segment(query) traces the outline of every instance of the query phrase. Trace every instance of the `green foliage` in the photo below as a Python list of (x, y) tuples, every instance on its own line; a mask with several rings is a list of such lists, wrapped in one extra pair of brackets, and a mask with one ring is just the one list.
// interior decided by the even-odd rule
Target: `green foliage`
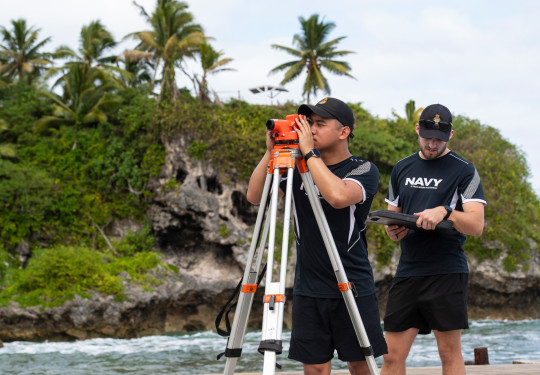
[(360, 155), (376, 164), (380, 171), (385, 174), (390, 174), (395, 162), (417, 150), (416, 137), (411, 141), (410, 133), (414, 134), (414, 126), (410, 126), (406, 121), (400, 120), (395, 122), (386, 120), (377, 119), (372, 116), (358, 104), (352, 104), (351, 106), (357, 117), (354, 132), (355, 136), (350, 142), (350, 150), (355, 154)]
[(146, 224), (143, 230), (134, 233), (130, 230), (128, 233), (115, 247), (116, 253), (123, 256), (127, 257), (132, 256), (138, 253), (147, 253), (151, 252), (155, 244), (155, 240), (153, 236), (152, 236), (150, 223), (146, 223)]
[(152, 276), (145, 273), (161, 264), (159, 253), (144, 251), (146, 252), (137, 253), (131, 256), (118, 257), (112, 258), (112, 261), (109, 267), (111, 274), (115, 275), (121, 272), (127, 272), (133, 281), (142, 282), (144, 286), (153, 285), (157, 285), (158, 281)]
[(44, 101), (33, 87), (22, 81), (18, 82), (0, 90), (0, 111), (2, 119), (10, 125), (9, 130), (1, 136), (3, 140), (8, 140), (13, 143), (30, 142), (35, 138), (32, 132), (33, 124), (35, 120), (44, 114), (47, 109)]
[(113, 275), (108, 270), (108, 266), (103, 255), (96, 251), (80, 247), (61, 247), (35, 251), (25, 270), (12, 270), (11, 280), (6, 276), (7, 285), (0, 293), (0, 300), (4, 305), (10, 298), (20, 303), (21, 307), (36, 305), (49, 306), (58, 306), (78, 295), (89, 299), (92, 289), (105, 294), (120, 295), (123, 291), (121, 280)]
[[(84, 63), (70, 63), (64, 75), (54, 84), (62, 87), (63, 92), (61, 96), (51, 91), (45, 91), (41, 94), (51, 100), (53, 104), (51, 115), (41, 117), (36, 121), (35, 129), (38, 133), (53, 129), (61, 129), (66, 126), (71, 126), (77, 129), (99, 123), (103, 124), (107, 122), (106, 107), (119, 105), (121, 99), (113, 91), (117, 89), (117, 85), (111, 77), (101, 69), (91, 67)], [(73, 147), (76, 148), (76, 142)]]
[(220, 236), (224, 238), (228, 237), (229, 233), (228, 232), (226, 223), (222, 223), (219, 230)]
[(452, 147), (467, 159), (473, 162), (481, 177), (487, 204), (485, 211), (486, 222), (484, 232), (480, 238), (469, 237), (466, 246), (468, 251), (481, 259), (498, 257), (505, 252), (504, 266), (507, 271), (517, 270), (518, 265), (526, 263), (530, 258), (531, 246), (529, 241), (540, 243), (540, 207), (538, 199), (527, 180), (529, 173), (525, 157), (521, 151), (501, 136), (497, 130), (483, 125), (478, 121), (459, 116), (455, 120), (455, 136), (452, 141)]
[(48, 134), (36, 134), (31, 131), (34, 120), (46, 113), (46, 102), (42, 102), (30, 86), (20, 83), (0, 91), (0, 106), (3, 118), (12, 126), (6, 132), (17, 148), (18, 159), (13, 161), (0, 160), (0, 230), (2, 243), (9, 252), (24, 239), (30, 244), (39, 243), (43, 245), (59, 243), (88, 245), (99, 248), (107, 246), (99, 231), (116, 219), (129, 216), (140, 220), (144, 215), (146, 204), (153, 194), (147, 187), (149, 179), (158, 175), (163, 165), (165, 150), (159, 139), (155, 122), (156, 102), (137, 90), (124, 90), (119, 94), (129, 103), (119, 108), (110, 108), (109, 123), (101, 124), (94, 128), (77, 130), (70, 128)]
[(150, 228), (148, 224), (143, 231), (135, 233), (129, 233), (117, 246), (117, 254), (113, 255), (83, 247), (61, 246), (36, 250), (25, 269), (11, 268), (3, 266), (9, 261), (7, 252), (0, 248), (0, 280), (3, 280), (3, 287), (0, 291), (0, 304), (5, 305), (11, 300), (19, 302), (22, 307), (35, 305), (48, 306), (58, 306), (77, 295), (88, 299), (93, 291), (116, 296), (119, 300), (125, 298), (121, 275), (124, 272), (128, 274), (131, 281), (136, 282), (147, 289), (159, 283), (157, 279), (147, 272), (162, 264), (160, 254), (150, 251), (154, 244), (154, 239), (150, 233)]
[(200, 140), (202, 141), (193, 141), (190, 145), (187, 150), (188, 154), (192, 157), (199, 160), (203, 160), (204, 159), (204, 155), (208, 148), (204, 141)]
[(163, 106), (161, 114), (163, 130), (171, 136), (179, 133), (186, 137), (190, 145), (188, 152), (198, 159), (206, 160), (221, 170), (225, 176), (237, 176), (241, 179), (248, 178), (252, 172), (254, 163), (263, 155), (265, 148), (266, 121), (271, 118), (285, 118), (285, 116), (296, 112), (296, 106), (289, 103), (283, 106), (275, 107), (252, 105), (239, 101), (233, 100), (222, 107), (203, 105), (195, 101), (187, 101), (177, 102), (174, 107)]
[(2, 240), (2, 245), (9, 249), (13, 245), (19, 243), (23, 240), (34, 239), (41, 236), (47, 236), (48, 228), (47, 223), (49, 216), (61, 199), (56, 182), (46, 171), (26, 163), (13, 163), (9, 161), (0, 159), (0, 233)]
[(178, 188), (179, 184), (175, 179), (169, 179), (171, 180), (167, 180), (163, 185), (163, 188), (166, 190), (175, 190)]

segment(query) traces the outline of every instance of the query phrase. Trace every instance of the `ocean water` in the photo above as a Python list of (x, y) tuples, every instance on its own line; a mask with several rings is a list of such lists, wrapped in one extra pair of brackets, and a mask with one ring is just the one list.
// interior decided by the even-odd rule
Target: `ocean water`
[[(8, 342), (0, 350), (0, 374), (35, 375), (65, 375), (164, 374), (182, 374), (189, 375), (223, 373), (225, 358), (216, 361), (216, 356), (225, 350), (226, 339), (211, 331), (191, 333), (154, 336), (128, 340), (118, 339), (95, 339), (82, 341), (54, 343)], [(487, 346), (490, 364), (509, 364), (516, 360), (540, 360), (540, 320), (509, 321), (497, 320), (478, 320), (470, 322), (470, 329), (464, 331), (462, 339), (464, 360), (474, 360), (474, 348)], [(440, 365), (434, 335), (417, 336), (406, 365), (413, 367)], [(248, 331), (244, 340), (243, 353), (236, 367), (236, 372), (262, 372), (263, 356), (256, 351), (261, 338), (260, 331)], [(283, 331), (284, 353), (278, 356), (278, 361), (282, 366), (282, 371), (300, 371), (303, 367), (298, 363), (287, 359), (290, 331)], [(345, 369), (347, 365), (336, 359), (333, 363), (333, 369)], [(381, 360), (377, 358), (377, 364), (381, 366)]]

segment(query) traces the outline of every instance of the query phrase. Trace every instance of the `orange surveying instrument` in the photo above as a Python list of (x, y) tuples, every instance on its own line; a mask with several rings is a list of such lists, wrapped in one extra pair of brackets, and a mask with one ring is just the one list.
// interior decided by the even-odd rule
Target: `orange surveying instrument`
[[(285, 289), (292, 194), (292, 186), (294, 167), (299, 171), (337, 279), (337, 286), (342, 293), (348, 312), (371, 374), (375, 375), (379, 374), (374, 355), (355, 301), (351, 285), (347, 279), (341, 260), (320, 202), (310, 173), (299, 149), (298, 136), (294, 128), (295, 120), (300, 115), (288, 115), (285, 120), (268, 120), (266, 124), (267, 129), (272, 132), (275, 144), (270, 161), (248, 255), (232, 326), (224, 354), (227, 359), (224, 372), (225, 375), (233, 375), (236, 364), (241, 354), (249, 314), (258, 282), (264, 252), (266, 249), (267, 257), (262, 332), (262, 336), (258, 351), (264, 355), (263, 375), (275, 374), (276, 364), (276, 356), (282, 352), (282, 329), (285, 298)], [(279, 190), (280, 175), (287, 172), (287, 178), (283, 224), (283, 232), (280, 271), (276, 281), (272, 278), (273, 267), (278, 194), (270, 194), (270, 186), (275, 193)], [(218, 319), (216, 320), (216, 329), (220, 332)], [(267, 203), (270, 195), (271, 201), (267, 212)], [(266, 212), (265, 226), (261, 226)]]

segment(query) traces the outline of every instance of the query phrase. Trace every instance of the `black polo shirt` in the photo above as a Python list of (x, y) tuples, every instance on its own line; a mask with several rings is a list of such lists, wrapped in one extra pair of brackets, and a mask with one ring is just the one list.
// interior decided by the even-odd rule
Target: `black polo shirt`
[[(348, 279), (354, 283), (359, 295), (368, 295), (375, 292), (372, 270), (368, 259), (365, 221), (378, 188), (379, 180), (379, 172), (377, 167), (371, 162), (353, 156), (337, 164), (327, 167), (338, 177), (345, 180), (351, 180), (360, 185), (364, 191), (364, 201), (341, 209), (334, 209), (319, 193), (319, 199), (324, 212)], [(337, 280), (308, 198), (299, 173), (296, 169), (293, 175), (293, 202), (297, 255), (294, 288), (294, 294), (312, 297), (333, 298), (342, 298), (337, 285)], [(280, 188), (285, 192), (286, 180), (286, 175), (281, 182)]]
[[(418, 152), (399, 161), (394, 167), (392, 172), (386, 201), (391, 205), (402, 208), (403, 213), (412, 214), (421, 212), (426, 209), (447, 205), (459, 211), (463, 211), (463, 204), (474, 201), (486, 204), (480, 178), (473, 164), (451, 151), (445, 155), (436, 159), (425, 160), (420, 157)], [(401, 241), (401, 256), (395, 277), (422, 276), (456, 273), (468, 273), (468, 263), (462, 247), (466, 239), (465, 235), (454, 230), (445, 232), (426, 231), (409, 229), (407, 236)]]

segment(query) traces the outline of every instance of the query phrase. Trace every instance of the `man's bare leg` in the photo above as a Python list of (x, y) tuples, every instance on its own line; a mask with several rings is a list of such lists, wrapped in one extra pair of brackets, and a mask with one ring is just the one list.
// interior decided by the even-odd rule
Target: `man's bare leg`
[(352, 362), (348, 362), (348, 366), (350, 374), (353, 375), (370, 375), (370, 371), (366, 361), (356, 361)]
[(443, 375), (466, 375), (465, 367), (461, 349), (461, 330), (454, 330), (450, 331), (433, 331), (437, 340), (438, 349), (442, 364), (443, 371)]
[(413, 342), (419, 331), (417, 328), (411, 328), (401, 332), (385, 332), (385, 337), (388, 348), (388, 354), (383, 355), (383, 363), (381, 375), (406, 375), (406, 360)]
[(331, 371), (331, 361), (321, 364), (304, 364), (304, 374), (307, 375), (330, 375)]

